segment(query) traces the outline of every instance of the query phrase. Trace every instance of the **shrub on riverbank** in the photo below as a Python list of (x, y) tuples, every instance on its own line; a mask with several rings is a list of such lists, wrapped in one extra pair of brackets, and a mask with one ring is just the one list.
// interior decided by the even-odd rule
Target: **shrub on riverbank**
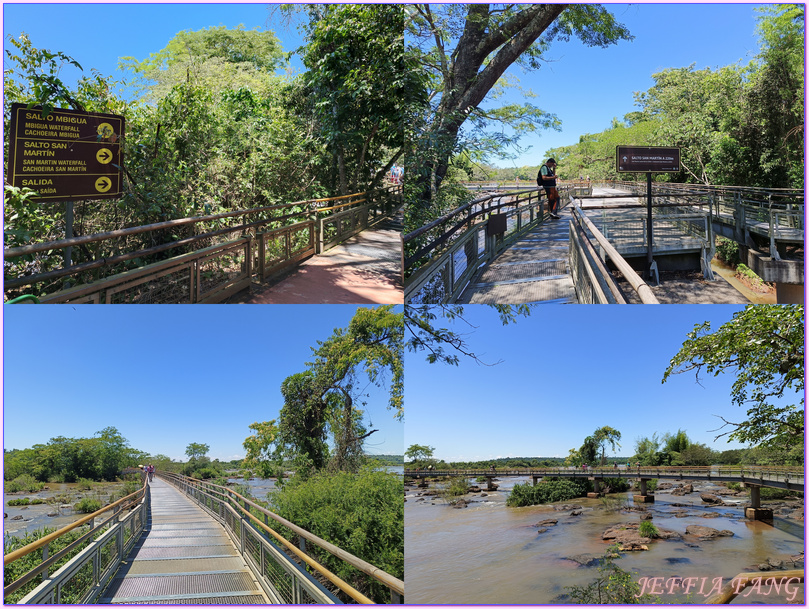
[[(401, 479), (396, 475), (364, 468), (357, 475), (345, 472), (329, 473), (315, 473), (307, 479), (293, 478), (271, 497), (273, 511), (312, 533), (401, 579), (404, 574), (404, 504), (402, 500), (403, 486)], [(321, 550), (312, 543), (307, 543), (307, 550), (323, 565), (378, 603), (390, 603), (390, 594), (388, 589), (342, 561)], [(279, 532), (292, 540), (295, 536), (283, 527), (279, 527)]]
[(40, 491), (44, 487), (44, 483), (40, 483), (32, 476), (28, 474), (22, 474), (14, 479), (5, 483), (5, 492), (8, 493), (25, 492), (32, 493)]
[(588, 488), (586, 481), (570, 480), (548, 480), (538, 483), (535, 487), (528, 484), (516, 484), (506, 502), (507, 506), (518, 507), (562, 501), (566, 501), (586, 495)]
[(28, 498), (23, 498), (21, 499), (13, 499), (8, 501), (7, 505), (11, 507), (19, 506), (23, 506), (44, 504), (45, 502), (44, 500), (36, 498), (32, 499)]
[(587, 585), (565, 587), (569, 592), (571, 601), (576, 604), (590, 604), (594, 605), (607, 604), (649, 604), (662, 602), (660, 597), (648, 594), (641, 594), (641, 587), (633, 578), (631, 573), (622, 569), (612, 561), (619, 556), (617, 545), (612, 545), (601, 559), (601, 565), (598, 569), (600, 575), (594, 581)]
[(94, 512), (100, 510), (102, 506), (102, 502), (97, 499), (88, 497), (84, 497), (78, 502), (74, 506), (74, 511), (78, 513), (82, 513), (89, 514)]

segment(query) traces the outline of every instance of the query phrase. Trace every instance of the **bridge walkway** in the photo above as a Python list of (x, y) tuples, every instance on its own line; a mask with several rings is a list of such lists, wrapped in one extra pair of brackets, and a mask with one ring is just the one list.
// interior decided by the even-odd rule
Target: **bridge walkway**
[(556, 304), (578, 303), (569, 266), (569, 222), (571, 218), (570, 208), (566, 206), (559, 211), (560, 220), (546, 220), (524, 235), (482, 270), (470, 283), (459, 299), (458, 303), (483, 304), (501, 303), (512, 304), (533, 303)]
[(271, 604), (222, 526), (203, 510), (166, 482), (156, 478), (150, 483), (151, 499), (151, 514), (145, 532), (121, 566), (98, 602), (105, 604)]
[(279, 304), (403, 304), (402, 261), (402, 246), (401, 235), (404, 211), (400, 210), (397, 214), (374, 227), (361, 232), (345, 242), (300, 264), (293, 273), (270, 285), (252, 289), (251, 293), (236, 302)]

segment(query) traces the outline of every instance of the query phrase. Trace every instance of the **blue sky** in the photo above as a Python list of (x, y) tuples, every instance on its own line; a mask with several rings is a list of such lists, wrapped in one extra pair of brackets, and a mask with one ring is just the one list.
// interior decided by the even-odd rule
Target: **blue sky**
[[(548, 62), (538, 71), (529, 73), (514, 65), (510, 72), (523, 86), (539, 95), (532, 103), (562, 119), (562, 132), (544, 131), (525, 137), (521, 146), (531, 148), (514, 160), (496, 160), (498, 166), (541, 164), (548, 149), (578, 142), (581, 134), (599, 132), (610, 126), (611, 119), (635, 110), (633, 92), (647, 90), (653, 83), (652, 74), (665, 68), (684, 67), (694, 63), (698, 69), (750, 61), (757, 51), (754, 4), (662, 4), (643, 3), (606, 5), (636, 38), (632, 42), (621, 42), (606, 49), (585, 47), (579, 40), (554, 43), (546, 55)], [(121, 80), (126, 74), (117, 70), (119, 57), (131, 56), (141, 60), (162, 49), (178, 31), (218, 26), (272, 29), (280, 39), (285, 52), (304, 44), (296, 23), (285, 24), (281, 15), (266, 3), (246, 4), (3, 4), (4, 48), (10, 48), (5, 36), (27, 32), (35, 47), (63, 52), (77, 59), (88, 76), (92, 68)], [(67, 66), (61, 74), (66, 82), (75, 82), (79, 72)], [(524, 101), (514, 90), (503, 101)], [(291, 64), (299, 73), (303, 68), (296, 56)]]
[[(601, 132), (609, 127), (613, 118), (623, 119), (625, 114), (639, 109), (634, 104), (634, 92), (648, 90), (654, 83), (652, 75), (666, 68), (687, 67), (693, 63), (696, 69), (723, 67), (740, 61), (746, 65), (759, 50), (756, 34), (754, 4), (639, 4), (606, 4), (607, 9), (636, 36), (633, 41), (622, 41), (605, 49), (586, 46), (575, 38), (567, 42), (554, 42), (546, 55), (548, 62), (538, 71), (528, 72), (514, 65), (509, 72), (518, 78), (522, 87), (533, 91), (539, 96), (529, 102), (561, 119), (563, 131), (541, 131), (525, 137), (520, 145), (533, 147), (514, 160), (492, 161), (501, 167), (537, 165), (545, 160), (548, 149), (577, 143), (581, 134)], [(527, 101), (514, 92), (497, 103)]]
[(608, 425), (622, 432), (620, 456), (633, 456), (636, 438), (685, 429), (691, 439), (719, 450), (741, 447), (722, 439), (714, 443), (719, 414), (730, 420), (742, 420), (746, 411), (730, 403), (731, 374), (703, 378), (701, 387), (692, 374), (675, 375), (662, 385), (663, 373), (693, 327), (708, 320), (715, 330), (743, 307), (716, 305), (606, 306), (550, 306), (535, 307), (529, 318), (522, 318), (515, 324), (502, 327), (495, 311), (486, 306), (466, 306), (465, 313), (476, 329), (457, 323), (452, 326), (466, 333), (469, 347), (487, 363), (502, 362), (488, 367), (463, 358), (458, 367), (426, 363), (423, 354), (406, 354), (406, 406), (405, 447), (415, 444), (434, 446), (436, 458), (447, 460), (476, 460), (513, 456), (565, 456), (597, 428)]
[[(4, 306), (4, 386), (3, 431), (5, 448), (26, 448), (58, 436), (89, 437), (108, 426), (115, 426), (135, 449), (185, 460), (185, 448), (194, 441), (210, 445), (210, 458), (228, 460), (245, 456), (242, 443), (250, 433), (249, 424), (276, 418), (283, 401), (278, 387), (287, 376), (303, 371), (318, 340), (326, 340), (335, 328), (347, 326), (357, 307), (348, 305), (186, 306), (8, 306)], [(386, 407), (388, 397), (381, 391), (370, 390), (369, 411), (374, 428), (380, 430), (369, 438), (366, 449), (370, 454), (403, 454), (403, 426)]]
[[(278, 11), (271, 11), (268, 3), (244, 4), (192, 4), (160, 3), (144, 4), (70, 3), (48, 4), (21, 3), (3, 5), (4, 49), (12, 48), (5, 37), (9, 35), (16, 37), (23, 32), (28, 34), (34, 47), (55, 52), (60, 51), (76, 59), (88, 77), (94, 68), (104, 75), (112, 75), (118, 80), (128, 78), (127, 73), (117, 70), (119, 58), (129, 56), (142, 60), (164, 48), (177, 33), (184, 30), (196, 30), (223, 25), (231, 29), (243, 24), (246, 29), (272, 30), (281, 41), (284, 52), (292, 51), (303, 44), (296, 22), (286, 25)], [(71, 66), (66, 66), (60, 75), (67, 84), (74, 83), (83, 74)], [(299, 72), (304, 69), (297, 57), (292, 57), (292, 67)]]

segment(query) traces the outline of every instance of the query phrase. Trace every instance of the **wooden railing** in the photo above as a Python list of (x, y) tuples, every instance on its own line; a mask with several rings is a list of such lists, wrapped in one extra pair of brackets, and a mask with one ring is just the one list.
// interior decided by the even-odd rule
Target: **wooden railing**
[[(18, 296), (21, 290), (37, 286), (40, 303), (66, 302), (111, 303), (149, 302), (162, 303), (200, 303), (219, 302), (250, 285), (255, 275), (260, 282), (285, 271), (291, 266), (342, 241), (393, 213), (401, 204), (401, 186), (391, 186), (381, 190), (180, 219), (60, 240), (4, 249), (6, 261), (27, 257), (41, 262), (73, 248), (81, 248), (91, 260), (43, 272), (27, 274), (20, 265), (6, 263), (6, 273), (11, 268), (16, 275), (6, 275), (4, 285), (7, 297)], [(167, 253), (180, 250), (179, 254), (166, 258)], [(148, 247), (141, 246), (148, 242), (159, 243)], [(330, 228), (336, 217), (338, 228)]]

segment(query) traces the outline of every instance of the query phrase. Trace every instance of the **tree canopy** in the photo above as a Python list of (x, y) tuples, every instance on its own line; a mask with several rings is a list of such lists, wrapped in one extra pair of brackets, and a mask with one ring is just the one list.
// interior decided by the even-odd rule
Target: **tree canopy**
[(140, 61), (132, 57), (121, 58), (120, 67), (130, 70), (141, 79), (141, 86), (148, 91), (148, 99), (156, 101), (162, 98), (176, 85), (187, 82), (217, 91), (230, 89), (237, 90), (242, 87), (265, 88), (273, 72), (283, 64), (284, 58), (280, 42), (273, 32), (256, 29), (246, 30), (242, 24), (233, 30), (222, 26), (204, 28), (197, 31), (185, 30), (176, 34), (163, 49)]
[[(556, 38), (564, 40), (576, 35), (587, 46), (606, 46), (631, 36), (601, 5), (531, 4), (525, 5), (476, 4), (458, 5), (406, 4), (409, 42), (408, 52), (429, 75), (429, 103), (413, 110), (410, 122), (408, 170), (413, 186), (409, 196), (414, 212), (423, 214), (432, 204), (455, 156), (470, 149), (502, 150), (502, 146), (514, 143), (513, 139), (494, 139), (481, 134), (487, 123), (505, 124), (515, 129), (518, 135), (540, 128), (554, 127), (558, 122), (557, 118), (529, 103), (485, 109), (483, 103), (492, 88), (505, 84), (500, 80), (514, 62), (528, 69), (538, 69), (542, 62), (542, 54)], [(473, 135), (467, 140), (460, 129), (467, 123), (472, 125)], [(420, 216), (413, 220), (415, 228), (424, 218)]]
[(305, 371), (286, 378), (280, 387), (284, 400), (279, 419), (251, 425), (255, 433), (244, 441), (248, 464), (256, 464), (271, 459), (275, 461), (293, 460), (301, 470), (318, 470), (326, 467), (341, 471), (357, 471), (363, 462), (363, 442), (376, 431), (365, 426), (366, 395), (364, 389), (368, 383), (384, 388), (388, 395), (387, 408), (394, 411), (394, 417), (400, 420), (404, 418), (403, 385), (403, 314), (394, 312), (392, 304), (371, 309), (359, 308), (346, 329), (335, 329), (331, 337), (313, 348), (314, 360), (308, 363)]
[(750, 305), (713, 332), (709, 322), (696, 325), (677, 354), (673, 357), (663, 376), (663, 384), (673, 375), (694, 372), (698, 383), (702, 372), (715, 376), (726, 373), (735, 374), (730, 396), (733, 404), (746, 408), (747, 419), (734, 423), (721, 415), (717, 415), (730, 429), (716, 436), (747, 443), (786, 450), (804, 445), (804, 399), (805, 376), (804, 351), (804, 307), (796, 305)]

